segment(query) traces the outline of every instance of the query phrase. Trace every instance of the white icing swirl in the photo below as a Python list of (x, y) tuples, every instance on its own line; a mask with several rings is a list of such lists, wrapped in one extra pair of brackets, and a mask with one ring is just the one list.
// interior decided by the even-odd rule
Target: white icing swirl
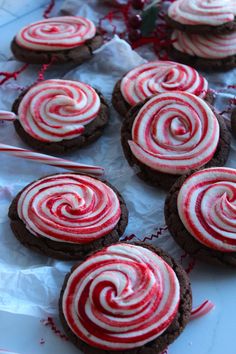
[(107, 185), (101, 181), (88, 176), (69, 173), (67, 173), (43, 178), (29, 185), (20, 195), (17, 206), (18, 217), (23, 221), (29, 231), (36, 236), (42, 236), (59, 242), (78, 243), (88, 243), (104, 236), (114, 229), (119, 221), (121, 213), (120, 204), (119, 200), (115, 192)]
[(168, 10), (168, 16), (174, 20), (182, 24), (189, 25), (204, 25), (218, 26), (230, 22), (234, 21), (236, 14), (236, 4), (235, 0), (175, 0), (170, 6)]
[(211, 160), (216, 150), (219, 139), (219, 125), (217, 119), (205, 101), (198, 97), (186, 92), (177, 92), (163, 93), (155, 96), (145, 103), (138, 113), (134, 121), (132, 128), (132, 139), (129, 143), (130, 148), (135, 157), (144, 164), (155, 170), (166, 173), (175, 174), (183, 174), (191, 170), (202, 166)]
[(206, 79), (199, 75), (197, 71), (188, 66), (169, 61), (153, 61), (139, 66), (128, 72), (122, 79), (120, 87), (122, 94), (126, 101), (132, 106), (157, 93), (173, 91), (186, 91), (194, 94), (200, 97), (204, 98), (208, 90), (208, 83)]
[(206, 246), (219, 251), (228, 252), (236, 252), (236, 170), (229, 168), (218, 168), (205, 169), (195, 173), (189, 177), (183, 184), (179, 192), (178, 199), (178, 212), (181, 220), (186, 228), (193, 237)]
[(123, 243), (110, 246), (96, 253), (74, 269), (70, 275), (63, 293), (62, 304), (63, 313), (67, 323), (75, 335), (91, 346), (107, 350), (124, 350), (139, 347), (153, 340), (162, 334), (172, 322), (177, 313), (180, 299), (180, 289), (178, 279), (172, 268), (160, 257), (155, 253), (143, 247)]
[(79, 46), (88, 40), (94, 37), (96, 33), (96, 26), (89, 20), (79, 16), (62, 16), (60, 17), (54, 17), (33, 23), (22, 28), (16, 35), (16, 43), (22, 47), (32, 50), (49, 51), (49, 50), (54, 51), (70, 49)]
[(81, 135), (84, 131), (84, 126), (88, 124), (95, 119), (99, 111), (101, 104), (99, 96), (93, 88), (86, 84), (81, 82), (55, 79), (43, 81), (31, 87), (21, 100), (18, 110), (19, 121), (26, 132), (34, 138), (41, 141), (50, 142), (57, 142), (66, 139), (71, 139)]
[(176, 30), (172, 34), (171, 39), (173, 43), (174, 48), (183, 53), (185, 53), (191, 56), (196, 56), (201, 58), (212, 59), (220, 59), (225, 58), (236, 55), (236, 32), (228, 34), (208, 34), (208, 33), (204, 35), (192, 34)]

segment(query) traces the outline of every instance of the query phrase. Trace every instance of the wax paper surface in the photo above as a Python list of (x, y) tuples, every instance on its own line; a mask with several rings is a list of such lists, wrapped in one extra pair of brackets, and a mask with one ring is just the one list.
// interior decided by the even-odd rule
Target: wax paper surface
[[(64, 170), (15, 158), (0, 154), (0, 235), (1, 239), (0, 256), (0, 309), (14, 313), (38, 316), (58, 313), (57, 302), (62, 282), (66, 273), (73, 263), (54, 260), (34, 253), (22, 246), (15, 238), (10, 228), (7, 212), (12, 199), (25, 185), (36, 179), (45, 175), (59, 172)], [(62, 156), (71, 160), (105, 167), (106, 177), (122, 194), (129, 210), (129, 223), (124, 236), (135, 234), (137, 238), (142, 239), (146, 238), (151, 242), (162, 247), (178, 260), (184, 254), (174, 242), (166, 229), (163, 212), (163, 207), (166, 193), (161, 190), (149, 186), (136, 177), (135, 170), (130, 168), (123, 155), (120, 139), (121, 119), (111, 106), (109, 124), (101, 138), (90, 146), (72, 154)], [(115, 83), (124, 73), (147, 60), (156, 58), (153, 52), (143, 49), (136, 52), (132, 50), (128, 43), (116, 36), (97, 51), (92, 60), (76, 68), (66, 65), (62, 67), (54, 67), (47, 71), (47, 78), (63, 78), (79, 80), (87, 83), (101, 91), (110, 105), (112, 91)], [(39, 67), (31, 65), (16, 81), (9, 81), (0, 87), (0, 108), (10, 110), (12, 104), (23, 88), (35, 82)], [(212, 74), (206, 75), (212, 88), (220, 90), (215, 103), (219, 111), (224, 110), (228, 103), (229, 98), (234, 96), (234, 90), (229, 90), (226, 86), (234, 84), (235, 70), (231, 70), (226, 73)], [(74, 13), (87, 17), (97, 22), (98, 14), (103, 12), (96, 1), (76, 1), (76, 9), (72, 1), (66, 1), (63, 8)], [(16, 134), (11, 122), (0, 122), (0, 142), (27, 148)], [(13, 71), (23, 65), (9, 58), (0, 62), (1, 71)], [(236, 167), (235, 144), (233, 140), (230, 157), (227, 166)]]

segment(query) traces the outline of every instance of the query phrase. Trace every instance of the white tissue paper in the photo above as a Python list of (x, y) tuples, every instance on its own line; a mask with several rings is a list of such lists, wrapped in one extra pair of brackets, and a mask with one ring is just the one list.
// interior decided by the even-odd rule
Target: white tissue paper
[[(27, 184), (36, 179), (45, 175), (65, 171), (58, 168), (42, 165), (0, 154), (0, 234), (1, 239), (0, 256), (0, 309), (14, 313), (31, 315), (40, 317), (58, 312), (57, 304), (61, 286), (65, 275), (71, 267), (72, 262), (64, 262), (41, 256), (23, 247), (15, 238), (10, 228), (7, 214), (9, 205), (14, 196)], [(63, 157), (71, 160), (89, 164), (101, 165), (105, 167), (106, 177), (122, 194), (129, 210), (129, 223), (124, 235), (134, 234), (141, 239), (145, 236), (149, 237), (151, 242), (163, 248), (178, 259), (183, 253), (171, 238), (165, 227), (163, 208), (166, 193), (161, 190), (149, 186), (136, 177), (135, 172), (130, 168), (123, 155), (120, 139), (120, 132), (121, 122), (115, 110), (111, 107), (109, 124), (101, 138), (90, 146)], [(70, 71), (71, 66), (55, 67), (47, 71), (47, 78), (63, 78), (81, 80), (100, 90), (110, 105), (112, 91), (115, 83), (126, 72), (136, 66), (145, 62), (144, 56), (150, 58), (143, 48), (142, 56), (133, 51), (128, 43), (116, 36), (112, 40), (99, 49), (90, 61)], [(32, 84), (35, 80), (38, 67), (31, 66), (24, 73), (20, 75), (16, 82), (12, 80), (0, 87), (0, 109), (10, 110), (14, 100), (25, 86)], [(225, 108), (225, 100), (230, 96), (224, 91), (225, 86), (234, 83), (235, 69), (226, 74), (208, 75), (211, 87), (223, 90), (217, 101), (218, 109), (221, 110)], [(21, 141), (10, 122), (0, 123), (0, 142), (27, 148)], [(88, 4), (81, 5), (79, 13), (94, 20), (96, 15)], [(22, 65), (16, 61), (0, 62), (2, 71), (14, 70)], [(231, 144), (233, 148), (227, 166), (235, 167), (235, 144)], [(151, 237), (152, 233), (159, 237)]]

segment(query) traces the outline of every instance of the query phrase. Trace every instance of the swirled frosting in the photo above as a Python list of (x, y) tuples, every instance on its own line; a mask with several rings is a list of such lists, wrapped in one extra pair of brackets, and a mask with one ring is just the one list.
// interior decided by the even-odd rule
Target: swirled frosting
[(17, 34), (15, 38), (16, 41), (19, 46), (32, 50), (49, 51), (54, 51), (71, 49), (81, 45), (96, 35), (96, 26), (89, 20), (79, 16), (62, 16), (60, 17), (55, 17), (36, 22), (33, 23), (22, 28)]
[(56, 142), (77, 137), (83, 133), (86, 125), (95, 119), (100, 109), (101, 104), (99, 96), (93, 88), (83, 82), (55, 79), (43, 81), (35, 85), (23, 96), (18, 109), (19, 120), (25, 131), (35, 139), (47, 142)]
[(67, 323), (76, 336), (92, 346), (107, 350), (122, 350), (135, 348), (153, 340), (162, 334), (172, 322), (177, 313), (180, 299), (180, 289), (178, 280), (173, 270), (163, 259), (153, 252), (143, 247), (121, 243), (107, 247), (90, 257), (76, 268), (69, 276), (64, 292), (62, 302), (63, 313)]
[(183, 184), (178, 195), (178, 212), (181, 220), (189, 233), (201, 243), (208, 247), (219, 251), (228, 252), (236, 252), (236, 170), (229, 168), (208, 168), (195, 173), (189, 177)]
[(19, 198), (17, 206), (18, 217), (23, 221), (27, 229), (36, 236), (42, 236), (59, 242), (78, 243), (85, 244), (100, 238), (107, 234), (115, 228), (120, 218), (121, 212), (119, 200), (115, 192), (106, 184), (98, 180), (88, 176), (68, 173), (43, 178), (31, 184), (23, 190)]
[(197, 71), (188, 66), (169, 61), (154, 61), (139, 66), (127, 73), (122, 79), (120, 87), (124, 99), (132, 106), (157, 93), (173, 91), (187, 91), (203, 98), (205, 97), (208, 90), (208, 83), (206, 79), (199, 75)]
[(143, 105), (135, 119), (132, 128), (132, 139), (128, 142), (133, 155), (144, 164), (155, 170), (166, 173), (173, 174), (183, 174), (193, 169), (204, 165), (212, 158), (216, 150), (219, 139), (219, 125), (216, 117), (207, 104), (200, 98), (186, 92), (177, 92), (163, 93), (153, 97)]
[(225, 23), (234, 21), (236, 14), (236, 4), (235, 0), (175, 0), (170, 6), (168, 10), (168, 16), (174, 20), (180, 23), (188, 25), (202, 25), (204, 24), (214, 26), (225, 24)]
[(186, 33), (181, 31), (175, 30), (172, 34), (171, 38), (173, 41), (172, 45), (179, 51), (187, 54), (191, 56), (196, 56), (201, 58), (214, 59), (219, 59), (228, 57), (236, 55), (236, 32), (228, 34), (209, 34), (207, 33), (203, 35), (193, 34)]

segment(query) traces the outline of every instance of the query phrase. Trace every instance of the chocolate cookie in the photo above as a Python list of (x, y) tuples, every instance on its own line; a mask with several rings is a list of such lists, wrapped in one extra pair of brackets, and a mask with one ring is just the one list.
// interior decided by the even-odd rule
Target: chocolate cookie
[(236, 136), (236, 108), (234, 108), (231, 113), (230, 122), (230, 128), (232, 133), (235, 138)]
[(189, 64), (195, 68), (207, 71), (225, 71), (236, 67), (236, 31), (232, 33), (224, 35), (204, 34), (206, 35), (191, 34), (175, 30), (171, 36), (172, 45), (169, 50), (170, 57), (175, 60), (188, 65)]
[[(146, 103), (151, 103), (152, 98), (137, 105), (130, 109), (125, 119), (124, 119), (121, 131), (121, 141), (124, 153), (127, 160), (131, 166), (137, 168), (137, 176), (146, 182), (154, 186), (159, 187), (166, 189), (169, 189), (180, 175), (179, 173), (174, 174), (170, 173), (164, 173), (160, 171), (155, 170), (140, 160), (133, 154), (128, 141), (132, 141), (132, 131), (135, 120), (142, 107), (146, 107)], [(230, 143), (231, 137), (224, 120), (219, 114), (214, 113), (214, 115), (217, 119), (219, 126), (220, 131), (219, 134), (219, 138), (215, 152), (212, 158), (200, 167), (222, 166), (226, 163), (228, 156), (230, 148)], [(157, 130), (154, 135), (160, 140), (168, 132), (166, 127), (164, 132)], [(161, 95), (157, 95), (154, 97), (161, 97), (157, 100), (161, 102), (164, 98), (162, 93)], [(213, 142), (214, 138), (209, 140), (210, 146)], [(186, 93), (182, 93), (181, 96), (190, 95)], [(145, 127), (142, 127), (143, 131), (145, 130)], [(163, 160), (165, 156), (163, 153)], [(173, 110), (173, 104), (171, 109)], [(183, 158), (184, 161), (187, 158)], [(200, 98), (195, 98), (198, 100)], [(138, 134), (136, 131), (136, 135)], [(173, 164), (174, 167), (174, 161)]]
[[(146, 354), (156, 354), (160, 353), (179, 336), (188, 322), (191, 314), (192, 300), (191, 289), (188, 277), (183, 268), (172, 258), (162, 250), (151, 245), (141, 242), (131, 244), (125, 243), (118, 244), (113, 247), (109, 247), (91, 255), (84, 262), (74, 266), (71, 271), (66, 277), (62, 288), (59, 303), (59, 312), (61, 321), (66, 334), (71, 342), (85, 354), (102, 354), (111, 353), (126, 354), (124, 353), (135, 354), (139, 353)], [(116, 277), (121, 276), (124, 265), (124, 258), (119, 267), (119, 272), (114, 271), (114, 261), (119, 264), (120, 260), (119, 250), (123, 251), (127, 249), (131, 252), (125, 257), (133, 256), (130, 260), (129, 266), (131, 269), (137, 250), (143, 251), (144, 256), (147, 252), (152, 253), (155, 261), (157, 256), (161, 257), (161, 262), (165, 262), (171, 267), (169, 271), (174, 271), (177, 278), (175, 278), (180, 287), (179, 300), (180, 300), (177, 312), (169, 323), (167, 327), (163, 327), (164, 332), (151, 340), (146, 339), (146, 343), (135, 347), (131, 345), (129, 349), (125, 349), (126, 344), (123, 344), (123, 336), (116, 343), (116, 334), (110, 333), (114, 337), (114, 341), (109, 348), (101, 348), (97, 346), (97, 337), (103, 334), (102, 342), (106, 341), (106, 331), (97, 331), (94, 336), (90, 336), (94, 327), (90, 327), (91, 332), (87, 331), (87, 335), (82, 339), (75, 333), (79, 322), (75, 321), (74, 332), (70, 327), (67, 320), (68, 317), (67, 312), (71, 311), (69, 306), (66, 301), (67, 297), (70, 296), (70, 303), (73, 308), (73, 295), (69, 292), (73, 289), (69, 287), (68, 282), (75, 278), (75, 274), (80, 274), (80, 265), (86, 270), (91, 258), (95, 262), (99, 262), (98, 255), (102, 258), (104, 254), (114, 253), (112, 260), (107, 267), (108, 268), (111, 263), (114, 274), (109, 280), (109, 287), (114, 295), (113, 300), (119, 309), (119, 299), (116, 300), (116, 294), (114, 289), (116, 289)], [(93, 275), (91, 279), (94, 281), (97, 279), (97, 295), (91, 285), (89, 295), (86, 295), (87, 309), (89, 305), (88, 297), (92, 296), (95, 302), (95, 296), (102, 294), (102, 290), (106, 285), (105, 280), (106, 272), (102, 273), (102, 265), (99, 273), (101, 277), (99, 284), (99, 276)], [(133, 284), (134, 280), (131, 280), (129, 284), (129, 291), (134, 293), (139, 290), (148, 279), (148, 270), (144, 277), (137, 287)], [(84, 305), (84, 301), (82, 295), (77, 301), (78, 312)], [(141, 263), (142, 256), (135, 262), (137, 268), (132, 272), (137, 272), (138, 264)], [(96, 329), (107, 314), (104, 310)], [(115, 316), (115, 321), (119, 322), (120, 315), (111, 314), (112, 318)], [(98, 312), (103, 310), (102, 306), (104, 302), (99, 306), (95, 303)], [(146, 327), (147, 318), (143, 318), (142, 325)], [(127, 295), (122, 292), (120, 297), (126, 299)], [(93, 321), (93, 315), (89, 315), (89, 321)], [(150, 318), (156, 310), (154, 305)], [(129, 276), (128, 270), (124, 269), (124, 273)], [(141, 313), (136, 316), (138, 321)], [(148, 297), (144, 299), (145, 303), (148, 301)], [(94, 342), (92, 346), (90, 343), (90, 339)], [(125, 315), (122, 315), (123, 321), (125, 320)], [(152, 294), (150, 289), (150, 297), (153, 298)], [(110, 279), (114, 279), (112, 285)], [(110, 297), (105, 299), (107, 303)], [(77, 278), (77, 285), (80, 279)], [(173, 296), (169, 301), (173, 301)], [(147, 337), (149, 333), (145, 331)], [(130, 333), (129, 338), (133, 338)], [(141, 306), (140, 302), (136, 305)], [(81, 326), (78, 330), (82, 331)], [(174, 281), (172, 286), (174, 290)], [(105, 327), (108, 328), (110, 323)], [(127, 340), (126, 343), (132, 342)], [(156, 271), (160, 271), (157, 267)], [(143, 273), (141, 271), (138, 276)], [(148, 305), (144, 308), (148, 309)], [(115, 347), (114, 351), (111, 347)], [(104, 285), (102, 284), (103, 279)]]
[(226, 3), (222, 0), (221, 5), (220, 3), (216, 4), (207, 0), (195, 1), (197, 0), (176, 0), (170, 5), (168, 9), (168, 13), (165, 18), (168, 24), (172, 27), (181, 31), (200, 34), (213, 33), (217, 34), (230, 33), (236, 31), (236, 12), (235, 7), (234, 0), (228, 1)]
[[(124, 201), (120, 193), (112, 186), (108, 182), (99, 180), (91, 177), (74, 173), (64, 173), (45, 177), (28, 185), (14, 198), (9, 209), (9, 216), (12, 230), (17, 239), (26, 247), (34, 251), (54, 258), (66, 260), (82, 259), (89, 253), (95, 251), (99, 248), (118, 242), (120, 236), (124, 233), (128, 220), (128, 212)], [(44, 211), (39, 204), (42, 200), (46, 201), (44, 205)], [(36, 195), (40, 200), (40, 202), (34, 199)], [(101, 214), (96, 215), (99, 209)], [(31, 191), (31, 196), (28, 195), (30, 189)], [(107, 216), (107, 222), (103, 221)], [(24, 199), (29, 197), (28, 202)], [(37, 214), (33, 212), (38, 209)], [(33, 207), (28, 205), (32, 203)], [(39, 190), (35, 189), (39, 186)]]
[[(24, 91), (13, 103), (12, 110), (19, 118), (13, 122), (17, 133), (26, 144), (41, 152), (49, 153), (64, 154), (88, 145), (96, 140), (101, 136), (109, 118), (109, 108), (102, 94), (88, 85), (79, 82), (67, 80), (47, 80), (39, 83)], [(31, 110), (34, 103), (35, 110)], [(84, 105), (84, 100), (88, 100)], [(95, 101), (91, 105), (91, 100)], [(64, 113), (59, 112), (64, 109)], [(41, 92), (44, 91), (44, 96)]]
[(183, 53), (179, 51), (174, 48), (171, 48), (169, 52), (170, 55), (172, 59), (184, 64), (189, 65), (191, 64), (194, 68), (201, 69), (208, 72), (212, 72), (212, 70), (217, 71), (225, 71), (230, 70), (236, 67), (236, 55), (231, 56), (221, 59), (211, 59), (201, 58), (196, 56), (192, 56), (185, 53)]
[[(230, 251), (229, 249), (226, 251), (220, 250), (220, 248), (227, 246), (227, 241), (222, 244), (215, 246), (207, 246), (206, 242), (202, 243), (195, 237), (187, 230), (180, 217), (177, 204), (177, 201), (180, 190), (184, 183), (192, 175), (188, 174), (179, 178), (170, 190), (167, 196), (165, 204), (165, 215), (166, 223), (171, 234), (177, 243), (188, 253), (192, 256), (208, 262), (221, 265), (225, 264), (227, 265), (236, 266), (236, 250)], [(205, 183), (209, 184), (209, 188), (214, 188), (214, 183), (217, 182), (218, 184), (217, 188), (219, 188), (219, 183), (223, 182), (224, 185), (227, 179), (218, 178), (217, 171), (225, 171), (233, 169), (221, 168), (215, 168), (198, 171), (194, 173), (206, 173), (208, 170), (215, 173), (213, 180), (206, 182), (206, 178), (204, 175), (202, 186)], [(216, 201), (211, 201), (211, 210), (215, 210)], [(206, 222), (204, 217), (201, 216), (201, 223), (204, 228)], [(220, 231), (221, 237), (223, 234), (224, 225)], [(227, 209), (223, 210), (222, 215), (227, 214)], [(198, 206), (201, 207), (201, 200), (198, 199)], [(225, 190), (220, 194), (229, 193), (225, 188)], [(216, 231), (211, 232), (213, 239)], [(232, 173), (236, 176), (236, 170)], [(197, 182), (193, 185), (197, 188)], [(217, 200), (220, 200), (219, 194)], [(201, 237), (201, 231), (198, 236)], [(236, 177), (234, 177), (235, 181)]]
[[(93, 23), (87, 19), (77, 16), (61, 16), (40, 21), (30, 24), (19, 31), (11, 44), (11, 49), (15, 57), (21, 61), (32, 64), (46, 64), (52, 62), (56, 64), (71, 63), (79, 65), (88, 60), (93, 56), (93, 52), (103, 44), (103, 39), (100, 33), (96, 32), (96, 29)], [(38, 35), (34, 36), (37, 31)]]
[(88, 60), (92, 58), (94, 51), (100, 47), (103, 43), (103, 39), (102, 34), (96, 33), (95, 37), (87, 41), (82, 45), (78, 47), (72, 49), (57, 51), (50, 51), (48, 52), (36, 50), (31, 50), (24, 48), (17, 44), (15, 37), (11, 43), (11, 50), (16, 59), (23, 62), (31, 64), (47, 64), (53, 62), (53, 64), (57, 64), (72, 63), (76, 65), (80, 65)]

